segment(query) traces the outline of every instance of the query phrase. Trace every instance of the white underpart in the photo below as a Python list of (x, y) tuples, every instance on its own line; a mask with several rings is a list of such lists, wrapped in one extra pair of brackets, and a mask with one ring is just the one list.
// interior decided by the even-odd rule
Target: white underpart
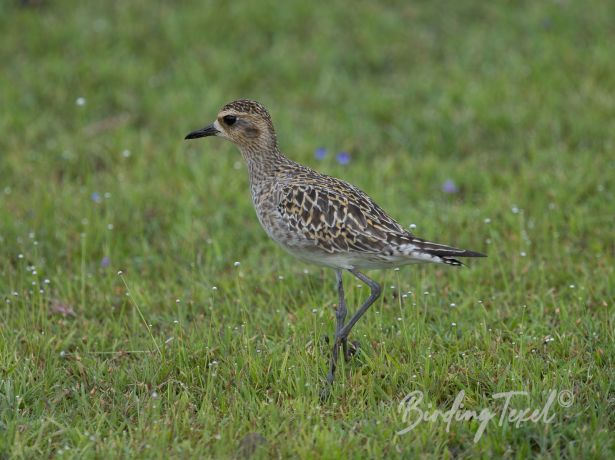
[(404, 244), (393, 250), (400, 253), (400, 255), (405, 257), (409, 257), (418, 261), (431, 262), (437, 262), (442, 259), (438, 256), (433, 255), (421, 250), (420, 248), (415, 245), (409, 244)]
[[(306, 262), (328, 267), (346, 269), (381, 269), (398, 267), (409, 264), (432, 263), (444, 263), (442, 258), (425, 253), (421, 251), (414, 245), (408, 245), (407, 252), (398, 251), (392, 255), (385, 255), (381, 253), (374, 253), (340, 252), (332, 254), (322, 251), (298, 247), (293, 247), (281, 244), (282, 248), (296, 257)], [(414, 250), (409, 250), (411, 246)]]

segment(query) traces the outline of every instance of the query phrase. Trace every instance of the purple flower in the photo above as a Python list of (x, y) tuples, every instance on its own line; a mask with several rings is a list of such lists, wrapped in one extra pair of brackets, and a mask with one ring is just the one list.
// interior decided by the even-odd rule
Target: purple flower
[(101, 261), (100, 264), (101, 267), (105, 268), (109, 266), (110, 264), (110, 259), (108, 256), (104, 256)]
[(442, 184), (442, 190), (444, 193), (451, 194), (455, 194), (459, 192), (459, 190), (453, 180), (449, 179)]
[(91, 200), (95, 202), (96, 203), (100, 203), (102, 200), (101, 194), (98, 192), (93, 192), (91, 195)]
[(322, 160), (326, 157), (327, 153), (327, 152), (326, 148), (322, 147), (320, 147), (316, 149), (314, 153), (317, 160)]
[(344, 151), (337, 153), (336, 158), (337, 162), (341, 165), (347, 165), (350, 161), (351, 158), (349, 153)]

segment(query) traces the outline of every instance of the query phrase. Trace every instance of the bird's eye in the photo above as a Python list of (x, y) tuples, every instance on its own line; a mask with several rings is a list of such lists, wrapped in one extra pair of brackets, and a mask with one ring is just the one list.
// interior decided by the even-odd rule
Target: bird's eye
[(223, 117), (223, 122), (229, 126), (233, 125), (236, 122), (237, 118), (236, 116), (232, 115), (227, 115)]

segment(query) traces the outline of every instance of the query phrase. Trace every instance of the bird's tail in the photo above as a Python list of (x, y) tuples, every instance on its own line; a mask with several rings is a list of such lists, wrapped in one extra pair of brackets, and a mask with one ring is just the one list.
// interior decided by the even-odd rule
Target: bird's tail
[(446, 245), (432, 242), (412, 236), (409, 242), (402, 246), (407, 246), (408, 250), (408, 255), (415, 257), (422, 254), (426, 259), (431, 258), (433, 262), (446, 264), (456, 266), (461, 266), (465, 265), (456, 258), (460, 257), (487, 257), (487, 255), (479, 252), (461, 249)]

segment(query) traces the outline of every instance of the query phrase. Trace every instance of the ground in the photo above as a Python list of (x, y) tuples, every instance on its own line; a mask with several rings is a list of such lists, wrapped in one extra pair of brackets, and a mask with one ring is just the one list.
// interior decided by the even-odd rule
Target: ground
[[(80, 2), (64, 0), (6, 1), (0, 5), (0, 299), (0, 458), (417, 458), (613, 458), (615, 421), (614, 271), (615, 7), (606, 1), (482, 2), (290, 2), (136, 1)], [(233, 146), (216, 138), (184, 143), (183, 135), (212, 121), (222, 104), (239, 97), (257, 98), (270, 109), (282, 149), (293, 159), (356, 184), (419, 236), (489, 254), (488, 259), (470, 260), (466, 268), (426, 265), (369, 273), (384, 286), (384, 295), (356, 326), (351, 338), (361, 341), (360, 354), (339, 369), (331, 400), (319, 403), (329, 353), (323, 338), (334, 330), (335, 278), (332, 271), (298, 263), (268, 240), (252, 211), (245, 167)], [(497, 414), (478, 438), (480, 420), (416, 420), (450, 410), (461, 393), (463, 410)], [(366, 297), (368, 290), (349, 275), (345, 277), (351, 311)], [(544, 410), (539, 420), (516, 421), (511, 409)], [(499, 393), (524, 390), (506, 406)], [(422, 401), (405, 398), (420, 391)]]

